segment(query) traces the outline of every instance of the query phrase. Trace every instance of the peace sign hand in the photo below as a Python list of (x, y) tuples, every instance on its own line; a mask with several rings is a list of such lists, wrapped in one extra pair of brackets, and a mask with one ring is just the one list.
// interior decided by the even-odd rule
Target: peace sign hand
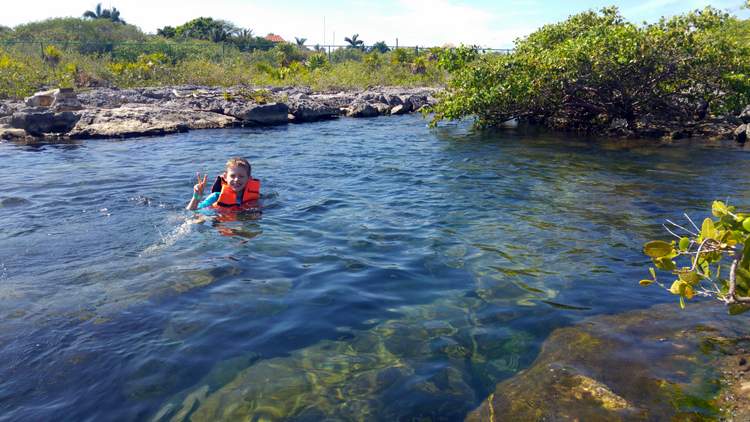
[(203, 176), (202, 180), (199, 172), (196, 172), (197, 183), (194, 186), (194, 193), (198, 195), (198, 196), (202, 196), (205, 186), (207, 179), (207, 174)]

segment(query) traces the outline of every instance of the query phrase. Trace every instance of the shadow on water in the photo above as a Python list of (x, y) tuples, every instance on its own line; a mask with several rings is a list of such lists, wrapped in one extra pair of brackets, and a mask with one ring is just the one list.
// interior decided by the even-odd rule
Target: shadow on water
[[(163, 138), (87, 143), (85, 148), (30, 153), (19, 146), (0, 144), (0, 158), (13, 157), (10, 172), (0, 174), (10, 205), (0, 207), (0, 216), (11, 230), (0, 232), (0, 253), (5, 276), (0, 291), (0, 356), (8, 364), (0, 369), (0, 405), (12, 419), (48, 419), (63, 413), (74, 419), (167, 420), (263, 419), (461, 419), (502, 381), (532, 363), (544, 338), (553, 330), (593, 315), (625, 311), (670, 298), (636, 286), (646, 264), (639, 247), (648, 238), (661, 236), (659, 221), (686, 211), (702, 213), (712, 191), (721, 196), (747, 191), (750, 161), (744, 151), (701, 145), (619, 143), (525, 131), (478, 132), (461, 125), (429, 130), (415, 117), (389, 119), (345, 120), (266, 131), (249, 129), (192, 132)], [(219, 172), (228, 154), (250, 157), (255, 175), (264, 180), (263, 216), (192, 224), (183, 208), (199, 161), (202, 171)], [(32, 162), (44, 169), (34, 181), (18, 176)], [(717, 190), (713, 180), (726, 180), (733, 190)], [(746, 195), (733, 203), (748, 205)]]

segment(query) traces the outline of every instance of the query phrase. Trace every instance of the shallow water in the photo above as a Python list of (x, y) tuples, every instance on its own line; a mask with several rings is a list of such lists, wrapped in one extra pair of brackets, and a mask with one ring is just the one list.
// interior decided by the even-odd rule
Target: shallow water
[[(549, 332), (590, 315), (623, 311), (674, 299), (658, 289), (637, 286), (648, 264), (639, 250), (644, 240), (664, 236), (660, 224), (665, 218), (680, 219), (683, 210), (702, 220), (713, 198), (750, 206), (750, 153), (732, 144), (605, 141), (526, 131), (473, 132), (464, 124), (428, 129), (418, 116), (369, 119), (351, 119), (278, 128), (198, 131), (159, 138), (90, 141), (55, 145), (0, 145), (0, 419), (19, 420), (211, 420), (229, 418), (318, 420), (323, 418), (392, 420), (424, 417), (460, 419), (493, 390), (495, 384), (529, 365)], [(195, 223), (183, 208), (189, 198), (195, 170), (215, 174), (229, 155), (249, 157), (255, 176), (263, 180), (263, 218)]]

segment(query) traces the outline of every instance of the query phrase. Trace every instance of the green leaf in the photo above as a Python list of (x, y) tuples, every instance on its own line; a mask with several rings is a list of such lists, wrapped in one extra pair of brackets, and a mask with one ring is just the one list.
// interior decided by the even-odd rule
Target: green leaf
[(748, 218), (745, 218), (742, 224), (743, 229), (748, 232), (750, 232), (750, 217), (746, 217)]
[(738, 267), (736, 270), (736, 282), (737, 286), (742, 288), (746, 290), (750, 288), (750, 272), (746, 269)]
[(675, 280), (671, 286), (669, 290), (672, 294), (676, 295), (680, 295), (681, 289), (681, 288), (684, 284), (684, 282), (680, 280)]
[(644, 279), (642, 280), (640, 280), (639, 284), (642, 286), (647, 286), (651, 285), (654, 281), (655, 280)]
[(687, 237), (682, 237), (679, 242), (679, 247), (680, 251), (687, 251), (690, 245), (690, 239)]
[(680, 296), (679, 300), (681, 309), (685, 309), (685, 305), (684, 298), (683, 296)]
[(675, 262), (670, 258), (665, 257), (663, 258), (654, 258), (653, 261), (656, 267), (659, 269), (667, 271), (672, 271), (676, 269), (677, 268)]
[(703, 240), (708, 239), (717, 239), (717, 235), (713, 220), (706, 218), (703, 222), (701, 230), (701, 237)]
[(649, 267), (649, 271), (654, 281), (655, 281), (657, 277), (656, 278), (656, 273), (654, 268), (653, 267)]
[(739, 264), (739, 266), (743, 268), (750, 269), (750, 237), (748, 237), (745, 241), (743, 247), (743, 257)]
[(688, 299), (692, 299), (694, 295), (694, 289), (689, 285), (684, 285), (682, 288), (681, 297), (684, 297)]
[(728, 214), (728, 209), (725, 203), (721, 201), (713, 201), (712, 206), (712, 214), (716, 217), (722, 217)]
[(700, 277), (697, 273), (696, 271), (686, 270), (688, 271), (681, 271), (678, 275), (680, 280), (681, 280), (691, 285), (693, 285), (699, 282), (700, 281)]
[(674, 253), (674, 248), (672, 244), (662, 241), (651, 241), (645, 244), (643, 250), (645, 254), (653, 258), (659, 258), (667, 256)]

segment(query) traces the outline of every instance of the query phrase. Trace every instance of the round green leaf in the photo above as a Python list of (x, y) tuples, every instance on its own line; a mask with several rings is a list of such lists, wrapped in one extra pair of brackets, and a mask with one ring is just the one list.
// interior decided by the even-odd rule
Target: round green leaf
[(650, 241), (644, 245), (644, 253), (649, 256), (653, 258), (659, 258), (667, 256), (674, 252), (674, 248), (672, 244), (662, 241)]
[(679, 242), (679, 247), (680, 251), (687, 251), (690, 244), (690, 239), (687, 237), (682, 237)]
[(748, 232), (750, 232), (750, 217), (746, 217), (748, 218), (745, 218), (742, 224), (744, 230)]

